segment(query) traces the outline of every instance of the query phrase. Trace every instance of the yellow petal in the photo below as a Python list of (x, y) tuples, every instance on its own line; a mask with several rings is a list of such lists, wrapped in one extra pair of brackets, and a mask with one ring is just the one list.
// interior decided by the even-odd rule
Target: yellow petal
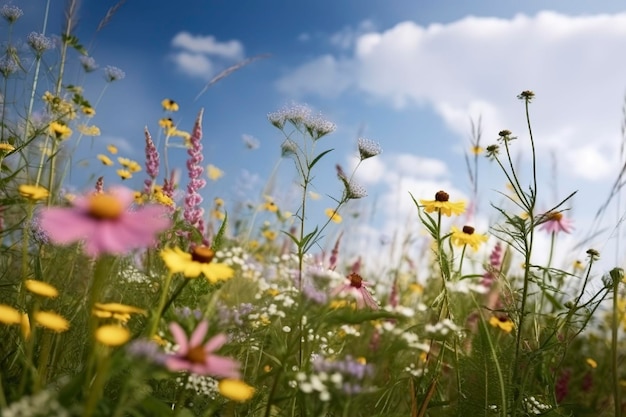
[(119, 346), (125, 344), (130, 338), (130, 334), (129, 330), (123, 327), (116, 325), (105, 325), (98, 328), (95, 333), (95, 337), (97, 341), (105, 345), (113, 347)]
[(220, 394), (225, 397), (234, 401), (241, 402), (247, 401), (253, 397), (255, 392), (255, 388), (238, 379), (224, 379), (219, 382), (218, 387)]
[(69, 330), (69, 322), (63, 317), (56, 313), (48, 311), (40, 311), (35, 313), (34, 314), (34, 319), (36, 323), (48, 329), (52, 330), (56, 332), (63, 332)]
[(27, 290), (35, 294), (40, 295), (45, 297), (54, 298), (58, 296), (58, 290), (50, 284), (41, 281), (35, 280), (26, 280), (25, 285)]

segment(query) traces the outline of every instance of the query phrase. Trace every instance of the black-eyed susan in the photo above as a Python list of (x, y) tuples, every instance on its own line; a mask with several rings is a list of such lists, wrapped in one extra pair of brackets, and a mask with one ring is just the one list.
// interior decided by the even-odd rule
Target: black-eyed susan
[(96, 114), (95, 109), (92, 108), (94, 107), (87, 106), (83, 106), (81, 109), (82, 113), (86, 116), (88, 117), (92, 117)]
[(98, 154), (97, 157), (98, 160), (103, 164), (107, 166), (111, 166), (115, 163), (106, 155), (102, 154)]
[(492, 316), (489, 321), (489, 324), (494, 327), (498, 328), (507, 333), (511, 333), (514, 328), (514, 323), (509, 317), (505, 316)]
[(327, 208), (325, 211), (326, 217), (327, 215), (330, 219), (332, 221), (335, 223), (341, 223), (342, 221), (342, 216), (338, 213), (332, 208)]
[(100, 326), (95, 332), (95, 339), (100, 343), (107, 346), (114, 347), (120, 346), (126, 343), (130, 339), (131, 335), (129, 330), (124, 327), (113, 324)]
[(458, 246), (463, 246), (467, 245), (471, 247), (474, 251), (477, 251), (482, 243), (487, 242), (488, 236), (476, 233), (474, 227), (465, 225), (461, 230), (454, 226), (451, 227), (452, 231), (451, 239), (452, 243)]
[(172, 119), (168, 117), (169, 118), (161, 118), (158, 123), (161, 128), (162, 128), (168, 132), (169, 132), (169, 130), (174, 128), (174, 123)]
[(162, 106), (164, 111), (173, 112), (175, 112), (179, 110), (179, 106), (174, 100), (165, 98), (161, 103)]
[(64, 140), (70, 137), (72, 133), (72, 131), (66, 124), (54, 121), (49, 124), (49, 132), (51, 136), (58, 140)]
[(63, 332), (68, 330), (70, 326), (68, 320), (63, 317), (55, 312), (47, 311), (38, 311), (33, 314), (33, 316), (35, 323), (43, 327), (56, 332)]
[(49, 191), (45, 188), (41, 186), (35, 185), (31, 185), (23, 184), (18, 187), (18, 191), (21, 196), (30, 200), (34, 201), (44, 199), (49, 197)]
[(221, 395), (231, 400), (239, 402), (245, 402), (249, 400), (253, 397), (255, 392), (255, 388), (238, 379), (233, 379), (227, 378), (219, 381), (218, 385), (218, 389)]
[(24, 284), (27, 290), (32, 293), (45, 297), (52, 298), (56, 298), (59, 294), (58, 290), (53, 286), (47, 283), (37, 280), (29, 279), (24, 282)]
[(228, 280), (233, 276), (234, 272), (232, 268), (225, 264), (213, 262), (215, 254), (213, 250), (205, 246), (197, 246), (188, 253), (177, 247), (162, 249), (161, 256), (167, 267), (173, 273), (181, 273), (188, 278), (196, 278), (202, 274), (212, 283)]
[(278, 211), (278, 207), (275, 203), (272, 197), (268, 195), (264, 196), (265, 202), (262, 204), (261, 209), (264, 210), (271, 212), (275, 212), (274, 213)]
[(438, 191), (435, 195), (435, 200), (420, 200), (420, 204), (423, 206), (426, 213), (431, 213), (436, 211), (443, 215), (445, 215), (449, 217), (453, 214), (458, 215), (462, 214), (465, 210), (465, 202), (461, 201), (457, 202), (449, 202), (449, 194), (444, 191)]
[(210, 163), (207, 167), (207, 175), (210, 180), (215, 181), (221, 178), (224, 174), (222, 170), (215, 166), (211, 164)]
[(132, 178), (132, 175), (130, 171), (126, 169), (118, 169), (116, 172), (119, 177), (123, 180), (129, 179)]

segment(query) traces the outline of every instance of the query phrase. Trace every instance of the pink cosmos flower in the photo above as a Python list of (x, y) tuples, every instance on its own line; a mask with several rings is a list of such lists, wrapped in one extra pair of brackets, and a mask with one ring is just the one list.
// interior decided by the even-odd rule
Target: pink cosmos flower
[(347, 276), (345, 283), (337, 287), (331, 291), (331, 296), (336, 296), (342, 294), (346, 294), (355, 298), (358, 308), (363, 308), (366, 306), (375, 310), (379, 308), (378, 304), (369, 292), (367, 288), (370, 283), (363, 281), (362, 277), (357, 273), (353, 272)]
[(541, 218), (545, 221), (541, 225), (540, 229), (548, 232), (549, 233), (555, 233), (562, 232), (569, 233), (573, 230), (572, 220), (564, 217), (561, 212), (556, 212), (552, 211), (544, 214)]
[(147, 205), (131, 212), (129, 208), (134, 199), (133, 191), (124, 187), (113, 187), (109, 192), (92, 194), (76, 198), (73, 202), (71, 207), (56, 207), (43, 209), (40, 214), (39, 223), (52, 242), (59, 244), (67, 244), (79, 241), (84, 241), (84, 250), (90, 256), (96, 257), (104, 253), (113, 254), (127, 254), (130, 250), (149, 246), (155, 243), (156, 234), (170, 227), (171, 221), (167, 216), (167, 208), (159, 205)]
[(211, 338), (204, 344), (202, 344), (208, 329), (208, 321), (201, 321), (188, 339), (181, 326), (174, 322), (170, 323), (170, 330), (175, 340), (179, 347), (177, 352), (166, 359), (165, 363), (167, 368), (172, 371), (188, 371), (195, 374), (208, 375), (219, 377), (240, 379), (239, 367), (239, 363), (231, 358), (215, 355), (212, 354), (227, 342), (227, 336), (221, 333)]

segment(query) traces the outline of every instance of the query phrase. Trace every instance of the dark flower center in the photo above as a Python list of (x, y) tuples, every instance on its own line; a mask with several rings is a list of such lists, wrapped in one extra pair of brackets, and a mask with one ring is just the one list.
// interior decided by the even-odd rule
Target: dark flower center
[(186, 359), (193, 363), (202, 364), (206, 362), (206, 357), (203, 346), (199, 345), (200, 346), (195, 346), (190, 348), (185, 356)]
[(470, 235), (472, 235), (475, 231), (474, 227), (465, 225), (462, 229), (463, 233)]
[(449, 201), (449, 194), (444, 191), (438, 191), (435, 195), (435, 201), (441, 202), (445, 202)]
[(362, 278), (359, 274), (355, 273), (350, 273), (352, 274), (348, 275), (348, 279), (350, 280), (350, 286), (351, 286), (357, 289), (362, 287)]
[(561, 212), (551, 212), (547, 214), (548, 221), (560, 221), (563, 217), (563, 216)]
[(211, 248), (204, 246), (198, 246), (193, 248), (191, 252), (192, 260), (201, 263), (210, 263), (214, 257), (215, 253)]

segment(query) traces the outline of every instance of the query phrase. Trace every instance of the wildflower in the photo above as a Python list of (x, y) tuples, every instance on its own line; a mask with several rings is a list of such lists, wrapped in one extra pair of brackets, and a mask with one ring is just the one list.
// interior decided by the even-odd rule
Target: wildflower
[(188, 156), (187, 165), (189, 180), (184, 201), (184, 208), (183, 217), (190, 225), (196, 228), (202, 236), (204, 233), (204, 227), (203, 218), (204, 210), (201, 205), (203, 199), (199, 192), (207, 183), (202, 177), (204, 169), (201, 164), (204, 158), (202, 153), (203, 147), (201, 142), (202, 136), (202, 123), (203, 111), (201, 110), (198, 114), (194, 123), (193, 132), (190, 138), (190, 147), (187, 151)]
[(22, 321), (22, 315), (19, 311), (12, 307), (4, 304), (0, 304), (0, 323), (7, 324), (20, 324)]
[(131, 335), (129, 330), (121, 326), (113, 324), (100, 326), (95, 332), (95, 339), (100, 343), (107, 346), (114, 347), (120, 346), (126, 343), (130, 339)]
[(262, 234), (267, 240), (272, 241), (276, 239), (277, 235), (277, 234), (275, 231), (271, 230), (264, 230), (262, 233)]
[(53, 286), (47, 283), (41, 281), (29, 279), (25, 281), (25, 286), (28, 291), (35, 294), (50, 298), (54, 298), (58, 296), (58, 290)]
[(33, 201), (44, 199), (49, 197), (49, 191), (45, 188), (40, 186), (34, 185), (29, 185), (23, 184), (18, 187), (19, 195)]
[(161, 250), (161, 257), (172, 274), (182, 272), (185, 277), (190, 278), (195, 278), (202, 274), (212, 283), (228, 280), (233, 276), (234, 272), (230, 266), (220, 263), (212, 262), (215, 254), (213, 250), (205, 246), (197, 246), (191, 250), (191, 253), (187, 253), (176, 247), (172, 249), (168, 248)]
[(342, 221), (342, 216), (338, 213), (332, 208), (327, 208), (325, 211), (325, 213), (331, 220), (332, 221), (336, 223), (341, 223)]
[(215, 166), (211, 164), (210, 163), (207, 167), (207, 175), (210, 180), (215, 181), (222, 177), (224, 174), (224, 172)]
[(239, 402), (244, 402), (250, 400), (254, 395), (255, 389), (244, 382), (238, 379), (233, 379), (227, 378), (219, 381), (218, 386), (219, 391), (221, 395), (231, 400)]
[(107, 147), (108, 152), (109, 152), (114, 155), (118, 153), (118, 148), (114, 145), (113, 144), (109, 144)]
[(81, 109), (82, 113), (88, 117), (92, 117), (95, 116), (96, 113), (94, 108), (89, 106), (82, 106)]
[(360, 156), (361, 161), (371, 157), (373, 157), (381, 153), (382, 150), (379, 144), (371, 140), (363, 138), (358, 138), (358, 148)]
[(43, 34), (35, 32), (31, 32), (27, 37), (27, 42), (31, 48), (35, 51), (36, 55), (40, 56), (45, 51), (52, 48), (53, 46), (52, 40)]
[(507, 333), (509, 333), (514, 329), (514, 325), (513, 321), (509, 318), (505, 316), (492, 316), (489, 321), (489, 324), (494, 327), (500, 328), (502, 330)]
[(596, 361), (595, 360), (591, 358), (587, 358), (586, 361), (586, 362), (590, 367), (596, 369), (598, 365)]
[(66, 124), (54, 121), (49, 124), (49, 132), (55, 139), (60, 140), (65, 140), (71, 136), (72, 131)]
[(124, 323), (128, 321), (132, 314), (139, 314), (146, 315), (146, 310), (136, 307), (119, 303), (95, 303), (92, 311), (93, 315), (99, 318), (111, 318), (120, 322)]
[(344, 199), (359, 199), (367, 196), (366, 190), (361, 186), (353, 181), (348, 179), (340, 166), (336, 164), (337, 175), (339, 179), (343, 182), (344, 186)]
[(38, 311), (33, 314), (34, 321), (41, 326), (59, 333), (66, 331), (70, 328), (69, 323), (65, 318), (58, 314), (54, 312), (48, 311)]
[(83, 55), (79, 59), (82, 66), (85, 72), (89, 73), (95, 71), (98, 67), (94, 58), (92, 57), (87, 56)]
[(0, 15), (6, 19), (9, 24), (13, 23), (23, 15), (23, 11), (19, 7), (12, 5), (5, 4), (0, 10)]
[(164, 207), (156, 205), (147, 205), (134, 211), (128, 210), (133, 201), (133, 191), (124, 187), (114, 187), (110, 192), (78, 197), (72, 202), (73, 206), (68, 208), (46, 208), (41, 212), (40, 219), (42, 228), (54, 243), (65, 244), (84, 240), (86, 253), (90, 256), (98, 256), (103, 253), (118, 254), (127, 254), (129, 250), (154, 245), (156, 234), (168, 228), (172, 221), (166, 217), (167, 212)]
[(15, 150), (16, 149), (14, 146), (9, 143), (4, 142), (0, 142), (0, 152), (11, 152)]
[(0, 73), (6, 78), (10, 76), (12, 74), (17, 71), (18, 67), (18, 65), (14, 58), (9, 56), (9, 57), (4, 56), (6, 57), (0, 58)]
[(174, 127), (174, 123), (172, 119), (172, 118), (167, 117), (169, 118), (161, 118), (158, 123), (160, 127), (168, 131)]
[(465, 202), (461, 201), (452, 203), (453, 202), (449, 202), (449, 196), (446, 192), (442, 191), (438, 191), (435, 195), (435, 200), (420, 200), (420, 204), (424, 205), (424, 211), (427, 213), (431, 213), (435, 211), (439, 212), (440, 214), (445, 215), (449, 217), (453, 214), (458, 215), (462, 214), (465, 210)]
[(160, 160), (158, 151), (146, 126), (144, 130), (145, 143), (146, 167), (146, 171), (149, 177), (149, 178), (144, 181), (144, 192), (148, 193), (153, 186), (159, 172), (159, 166)]
[(451, 239), (452, 243), (458, 246), (463, 246), (468, 245), (475, 251), (477, 251), (482, 242), (486, 242), (488, 238), (486, 235), (476, 234), (474, 228), (470, 226), (464, 226), (460, 231), (456, 226), (451, 226), (452, 232)]
[(97, 158), (103, 164), (107, 166), (112, 166), (114, 163), (109, 157), (103, 154), (99, 154), (98, 153)]
[(590, 260), (594, 261), (599, 259), (600, 253), (596, 250), (592, 248), (586, 251), (586, 252), (588, 256), (589, 254)]
[(369, 283), (363, 280), (359, 274), (353, 272), (347, 276), (345, 282), (331, 291), (331, 296), (336, 296), (340, 294), (348, 294), (355, 298), (358, 308), (363, 308), (366, 306), (372, 309), (378, 309), (378, 305), (368, 290), (367, 287)]
[(125, 76), (125, 72), (118, 68), (113, 66), (106, 66), (104, 69), (104, 77), (107, 82), (111, 82), (119, 80), (121, 80), (126, 77)]
[(479, 155), (483, 153), (484, 149), (478, 145), (473, 145), (471, 148), (471, 153), (474, 155)]
[(204, 375), (210, 375), (218, 377), (238, 379), (240, 375), (239, 370), (239, 363), (232, 359), (225, 357), (212, 354), (227, 342), (227, 336), (221, 333), (209, 339), (206, 343), (202, 344), (208, 330), (208, 321), (202, 321), (198, 325), (189, 339), (181, 326), (174, 322), (170, 324), (170, 330), (178, 347), (177, 352), (166, 359), (165, 364), (170, 371), (188, 371), (192, 373)]
[(296, 154), (298, 149), (298, 146), (293, 140), (289, 139), (285, 139), (281, 145), (281, 157), (288, 157), (288, 156)]
[(498, 155), (499, 151), (499, 146), (494, 144), (495, 145), (491, 145), (487, 146), (486, 150), (487, 152), (486, 156), (489, 158), (494, 158)]
[(119, 177), (123, 180), (129, 179), (132, 178), (132, 175), (130, 171), (126, 169), (118, 169), (116, 172)]
[(576, 260), (573, 262), (573, 266), (574, 270), (581, 271), (585, 269), (585, 266), (582, 261), (578, 260)]
[(326, 135), (336, 130), (336, 125), (333, 123), (325, 119), (320, 115), (316, 117), (309, 117), (303, 121), (305, 129), (309, 134), (313, 140), (317, 140)]
[(262, 210), (265, 210), (274, 213), (278, 211), (278, 207), (273, 200), (273, 198), (269, 196), (264, 196), (265, 200), (265, 202), (261, 207)]
[(541, 225), (540, 229), (548, 232), (549, 233), (556, 233), (561, 232), (570, 233), (572, 229), (572, 221), (569, 219), (564, 217), (562, 212), (551, 211), (544, 214), (540, 220), (541, 221)]
[(164, 111), (175, 112), (179, 110), (179, 106), (174, 100), (168, 99), (164, 99), (161, 103), (162, 106)]
[(525, 90), (516, 97), (521, 100), (526, 100), (524, 101), (529, 102), (535, 97), (535, 93), (534, 92), (529, 90)]
[(82, 134), (86, 136), (100, 136), (101, 132), (100, 130), (97, 126), (93, 125), (89, 126), (81, 124), (82, 125), (78, 125), (78, 131)]

